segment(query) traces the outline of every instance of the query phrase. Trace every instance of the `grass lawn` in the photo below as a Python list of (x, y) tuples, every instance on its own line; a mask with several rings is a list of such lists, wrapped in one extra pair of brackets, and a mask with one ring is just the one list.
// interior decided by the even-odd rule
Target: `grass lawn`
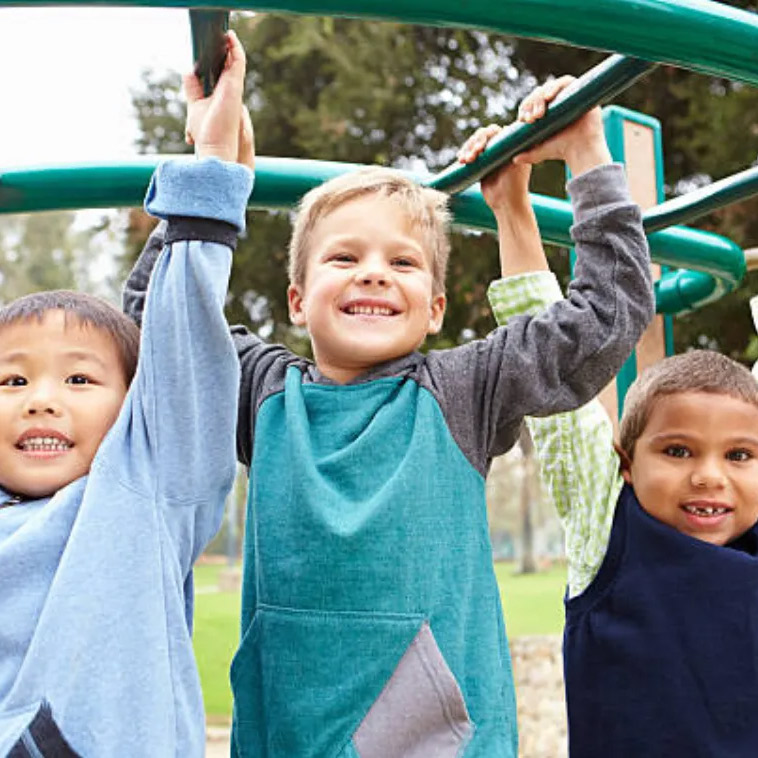
[(239, 629), (240, 599), (237, 593), (216, 591), (218, 575), (225, 565), (202, 565), (195, 568), (195, 590), (194, 646), (199, 668), (208, 723), (228, 723), (231, 716), (232, 700), (228, 674), (231, 661), (239, 640)]
[[(231, 712), (231, 695), (228, 676), (229, 666), (238, 642), (240, 602), (237, 593), (216, 591), (218, 576), (225, 565), (199, 565), (195, 571), (195, 585), (196, 589), (194, 645), (198, 662), (209, 723), (228, 723)], [(512, 637), (539, 634), (559, 634), (563, 626), (563, 597), (566, 576), (564, 567), (555, 567), (535, 575), (515, 575), (513, 564), (498, 563), (495, 567), (505, 613), (508, 635)]]

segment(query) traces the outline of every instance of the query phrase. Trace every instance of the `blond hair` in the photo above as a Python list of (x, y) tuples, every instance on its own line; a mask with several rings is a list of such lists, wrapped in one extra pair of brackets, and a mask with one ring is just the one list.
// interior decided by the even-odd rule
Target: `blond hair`
[(439, 191), (423, 187), (399, 171), (377, 167), (367, 167), (332, 179), (308, 192), (300, 202), (289, 247), (289, 283), (303, 287), (305, 280), (309, 247), (313, 232), (318, 222), (341, 205), (368, 195), (375, 195), (397, 202), (431, 255), (434, 294), (443, 292), (450, 247), (448, 236), (450, 216), (447, 206), (448, 196)]
[(623, 416), (620, 423), (620, 444), (623, 451), (632, 459), (635, 445), (647, 425), (655, 402), (659, 397), (688, 392), (702, 392), (729, 396), (758, 407), (758, 382), (747, 368), (722, 354), (706, 350), (697, 350), (666, 358), (645, 369), (631, 386), (626, 396)]

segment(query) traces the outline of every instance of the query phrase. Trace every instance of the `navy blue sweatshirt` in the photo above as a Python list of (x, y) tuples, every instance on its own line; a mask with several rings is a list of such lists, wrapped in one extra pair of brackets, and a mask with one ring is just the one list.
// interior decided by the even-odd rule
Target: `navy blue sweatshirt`
[(655, 520), (642, 509), (628, 484), (620, 495), (607, 554), (598, 575), (584, 593), (566, 602), (567, 620), (564, 641), (564, 658), (570, 729), (569, 738), (571, 758), (701, 758), (756, 758), (758, 752), (758, 527), (726, 546), (717, 546), (687, 536)]

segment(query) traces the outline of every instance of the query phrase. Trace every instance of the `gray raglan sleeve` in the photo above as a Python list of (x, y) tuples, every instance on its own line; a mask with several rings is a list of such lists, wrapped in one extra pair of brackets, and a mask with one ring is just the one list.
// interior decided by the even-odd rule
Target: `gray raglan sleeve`
[(167, 222), (162, 220), (156, 226), (149, 236), (139, 257), (128, 277), (122, 295), (122, 308), (125, 314), (141, 327), (148, 286), (153, 269), (165, 243), (167, 226)]
[(550, 306), (542, 314), (517, 316), (485, 338), (448, 351), (431, 352), (427, 358), (431, 382), (453, 436), (474, 467), (485, 474), (492, 457), (508, 450), (516, 441), (523, 416), (542, 416), (572, 410), (591, 400), (613, 378), (634, 347), (655, 312), (649, 253), (638, 206), (630, 200), (622, 166), (616, 164), (598, 167), (572, 180), (568, 186), (572, 199), (575, 222), (571, 231), (577, 254), (576, 272), (565, 299)]
[[(239, 461), (248, 467), (251, 463), (255, 415), (261, 399), (282, 386), (285, 369), (296, 357), (281, 345), (270, 345), (251, 332), (245, 327), (240, 325), (230, 328), (241, 369), (237, 434), (237, 456)], [(148, 285), (153, 269), (165, 243), (167, 228), (167, 222), (161, 221), (150, 235), (124, 286), (122, 304), (124, 312), (137, 323), (141, 325)]]

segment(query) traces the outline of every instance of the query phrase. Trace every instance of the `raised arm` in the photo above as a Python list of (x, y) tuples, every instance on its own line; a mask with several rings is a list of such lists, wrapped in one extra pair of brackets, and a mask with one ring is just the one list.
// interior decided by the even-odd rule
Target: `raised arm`
[[(575, 168), (595, 164), (568, 184), (574, 212), (572, 234), (578, 255), (574, 278), (565, 297), (537, 314), (518, 315), (487, 337), (442, 353), (430, 353), (427, 358), (448, 424), (465, 454), (478, 470), (485, 472), (490, 459), (513, 446), (524, 415), (543, 416), (575, 409), (589, 401), (615, 376), (652, 317), (654, 309), (648, 245), (642, 228), (640, 208), (630, 199), (622, 165), (603, 163), (607, 150), (589, 147), (586, 157), (575, 150), (575, 140), (605, 140), (596, 128), (600, 114), (591, 114), (594, 126), (587, 130), (570, 127), (571, 141), (557, 136), (530, 151), (518, 165), (545, 157), (564, 156)], [(513, 236), (513, 226), (506, 236)]]
[[(596, 574), (605, 554), (617, 498), (623, 482), (619, 474), (617, 457), (613, 449), (612, 427), (599, 401), (593, 400), (575, 411), (541, 418), (526, 417), (525, 421), (534, 442), (542, 479), (548, 490), (564, 527), (568, 573), (569, 596), (574, 596), (583, 590)], [(493, 173), (482, 182), (482, 191), (498, 222), (500, 262), (503, 278), (490, 286), (488, 294), (498, 325), (505, 326), (510, 318), (522, 314), (536, 315), (563, 297), (557, 282), (549, 268), (527, 192), (530, 167), (526, 165), (511, 165)], [(499, 131), (499, 127), (491, 126), (477, 131), (464, 145), (460, 157), (466, 162), (473, 160)]]
[(129, 469), (114, 471), (129, 486), (148, 495), (163, 511), (165, 525), (172, 533), (183, 568), (187, 569), (219, 526), (225, 497), (232, 484), (235, 469), (234, 438), (237, 415), (238, 363), (223, 311), (231, 265), (231, 256), (238, 232), (244, 228), (244, 211), (253, 184), (249, 165), (237, 164), (242, 82), (244, 75), (244, 54), (236, 38), (230, 35), (226, 69), (213, 96), (206, 101), (195, 97), (196, 92), (186, 86), (191, 113), (201, 114), (198, 120), (188, 120), (190, 138), (194, 140), (199, 161), (161, 163), (146, 194), (146, 210), (167, 221), (165, 245), (158, 256), (148, 289), (143, 317), (140, 363), (118, 424), (123, 428), (112, 436), (113, 444), (128, 447), (103, 456), (103, 463), (130, 460)]

